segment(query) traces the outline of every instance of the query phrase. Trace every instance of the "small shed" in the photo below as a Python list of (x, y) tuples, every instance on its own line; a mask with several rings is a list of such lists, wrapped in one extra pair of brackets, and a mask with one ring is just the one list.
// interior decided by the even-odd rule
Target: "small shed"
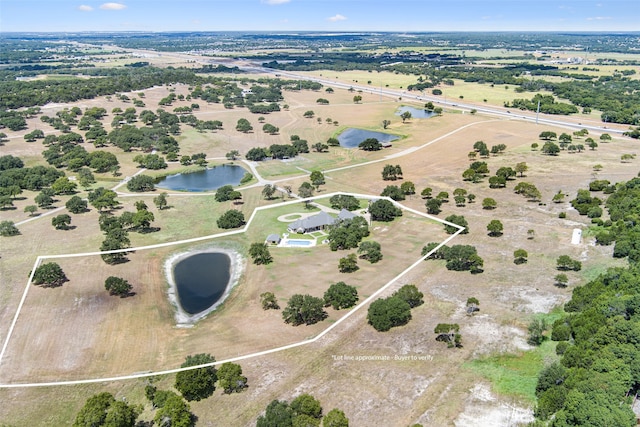
[(276, 234), (271, 234), (267, 236), (266, 243), (270, 245), (277, 245), (281, 242), (281, 238), (280, 235)]
[(579, 245), (581, 242), (582, 234), (582, 230), (577, 228), (572, 230), (574, 231), (573, 232), (571, 240), (571, 244), (575, 245)]

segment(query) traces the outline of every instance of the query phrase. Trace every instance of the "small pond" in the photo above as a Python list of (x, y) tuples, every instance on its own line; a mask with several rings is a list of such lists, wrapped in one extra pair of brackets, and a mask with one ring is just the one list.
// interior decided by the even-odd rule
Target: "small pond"
[(423, 109), (420, 109), (408, 106), (402, 106), (397, 109), (395, 116), (399, 116), (407, 111), (411, 113), (412, 118), (428, 118), (432, 117), (437, 114), (432, 111), (427, 110)]
[(225, 185), (238, 185), (247, 171), (243, 167), (236, 165), (228, 165), (226, 164), (217, 166), (200, 171), (189, 173), (171, 175), (161, 178), (155, 187), (169, 190), (198, 192), (215, 190)]
[(341, 146), (347, 148), (356, 148), (360, 143), (369, 138), (375, 138), (381, 143), (393, 141), (399, 139), (399, 136), (385, 133), (354, 128), (348, 128), (341, 133), (338, 137)]
[(227, 253), (219, 252), (200, 252), (188, 256), (177, 262), (173, 268), (173, 276), (176, 288), (178, 299), (183, 310), (190, 314), (195, 314), (206, 310), (216, 303), (224, 294), (230, 281), (231, 273), (231, 258)]

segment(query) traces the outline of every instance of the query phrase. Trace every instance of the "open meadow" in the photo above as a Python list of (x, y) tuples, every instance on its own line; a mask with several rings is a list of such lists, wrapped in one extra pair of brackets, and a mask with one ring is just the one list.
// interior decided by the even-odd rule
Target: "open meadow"
[[(384, 258), (375, 265), (358, 259), (359, 270), (350, 274), (338, 272), (339, 259), (354, 251), (331, 251), (325, 243), (311, 248), (271, 248), (272, 264), (253, 265), (247, 251), (253, 242), (263, 242), (268, 234), (288, 232), (282, 215), (310, 212), (302, 202), (281, 206), (277, 203), (294, 199), (280, 190), (268, 201), (261, 194), (265, 182), (297, 190), (313, 170), (323, 171), (326, 181), (314, 195), (347, 192), (377, 196), (388, 186), (412, 181), (417, 192), (400, 203), (425, 213), (424, 187), (450, 195), (437, 218), (463, 214), (470, 233), (459, 235), (450, 244), (474, 245), (484, 262), (481, 274), (446, 270), (443, 260), (426, 260), (403, 276), (380, 296), (385, 297), (405, 284), (415, 284), (424, 295), (424, 303), (411, 311), (412, 321), (387, 332), (378, 332), (368, 324), (365, 306), (320, 339), (307, 345), (240, 361), (250, 387), (241, 393), (228, 395), (217, 390), (212, 398), (190, 404), (201, 426), (250, 426), (273, 399), (288, 400), (306, 391), (320, 400), (325, 408), (341, 408), (353, 425), (496, 426), (532, 422), (536, 376), (543, 366), (558, 358), (550, 341), (537, 349), (527, 343), (527, 324), (537, 316), (549, 316), (571, 297), (571, 291), (612, 266), (626, 266), (626, 260), (612, 259), (612, 246), (595, 246), (589, 217), (579, 215), (569, 202), (593, 180), (626, 181), (638, 175), (638, 159), (621, 162), (622, 155), (639, 153), (638, 141), (615, 134), (610, 142), (600, 142), (597, 131), (587, 135), (599, 141), (597, 148), (549, 156), (532, 147), (542, 131), (572, 132), (578, 128), (546, 125), (452, 107), (432, 118), (402, 120), (396, 113), (400, 105), (421, 107), (423, 103), (380, 96), (374, 90), (382, 86), (400, 90), (415, 81), (406, 76), (388, 73), (322, 71), (307, 74), (372, 85), (372, 91), (362, 91), (362, 102), (354, 103), (353, 92), (336, 87), (334, 91), (283, 91), (285, 109), (262, 115), (203, 101), (194, 115), (201, 120), (221, 120), (223, 129), (202, 132), (186, 126), (177, 138), (182, 154), (205, 153), (211, 164), (221, 164), (232, 149), (244, 155), (250, 148), (289, 143), (294, 134), (311, 144), (326, 141), (348, 127), (393, 133), (402, 137), (389, 148), (374, 152), (336, 147), (287, 159), (251, 162), (259, 176), (240, 188), (242, 202), (216, 202), (213, 193), (168, 192), (168, 209), (158, 210), (151, 202), (162, 190), (136, 194), (118, 186), (120, 207), (113, 212), (134, 211), (136, 201), (144, 200), (154, 214), (153, 233), (130, 232), (131, 247), (158, 245), (222, 233), (215, 221), (228, 209), (239, 209), (248, 220), (257, 207), (275, 207), (258, 211), (245, 233), (134, 251), (123, 264), (107, 265), (98, 254), (56, 259), (70, 280), (57, 288), (45, 288), (26, 283), (37, 256), (98, 252), (103, 237), (96, 208), (72, 216), (73, 230), (54, 230), (48, 209), (31, 218), (24, 210), (38, 193), (26, 191), (15, 200), (15, 209), (0, 210), (0, 220), (15, 221), (21, 235), (1, 238), (0, 341), (13, 331), (0, 360), (0, 383), (7, 385), (105, 378), (178, 368), (188, 354), (211, 353), (218, 361), (312, 339), (348, 312), (326, 308), (328, 318), (314, 325), (292, 326), (283, 322), (281, 310), (262, 310), (260, 294), (273, 291), (282, 308), (294, 293), (322, 297), (328, 286), (341, 280), (357, 288), (361, 302), (421, 257), (422, 246), (449, 238), (440, 223), (408, 211), (392, 222), (372, 221), (370, 238), (380, 243)], [(150, 382), (164, 388), (173, 387), (173, 375), (82, 384), (27, 388), (0, 388), (0, 425), (69, 425), (88, 397), (104, 390), (143, 408), (142, 416), (152, 413), (143, 391)], [(223, 305), (191, 327), (178, 326), (165, 271), (165, 260), (178, 253), (221, 247), (241, 254), (241, 276)], [(47, 134), (61, 134), (35, 117), (28, 119), (28, 131), (10, 132), (1, 153), (21, 157), (27, 165), (45, 164), (41, 142), (25, 143), (23, 135), (38, 125)], [(444, 91), (449, 97), (498, 106), (519, 96), (510, 88), (458, 82)], [(485, 161), (491, 173), (524, 162), (527, 170), (507, 181), (505, 188), (491, 188), (487, 176), (472, 184), (461, 176), (474, 160)], [(139, 151), (125, 152), (112, 146), (99, 148), (118, 155), (121, 176), (96, 172), (96, 183), (87, 189), (112, 188), (141, 170), (133, 159)], [(126, 93), (131, 98), (144, 91), (145, 108), (156, 110), (159, 101), (171, 93), (188, 95), (189, 87), (179, 84)], [(131, 104), (101, 97), (72, 104), (47, 105), (41, 109), (48, 116), (69, 107), (128, 108)], [(435, 340), (434, 327), (443, 322), (459, 324), (464, 346), (455, 349)], [(555, 286), (556, 258), (566, 254), (583, 263), (581, 272), (568, 272), (568, 287)], [(136, 295), (125, 298), (110, 296), (104, 287), (105, 279), (113, 274), (129, 280)], [(475, 141), (507, 146), (503, 152), (469, 160)], [(541, 196), (533, 202), (513, 190), (520, 181), (535, 184)], [(401, 166), (402, 180), (384, 181), (380, 173), (386, 164)], [(497, 218), (505, 227), (500, 237), (488, 236), (487, 224)], [(460, 187), (476, 199), (456, 205), (452, 194)], [(477, 297), (480, 310), (475, 316), (466, 315), (466, 300)], [(240, 118), (247, 118), (255, 129), (245, 134), (234, 129)], [(280, 129), (274, 136), (263, 132), (259, 116)], [(528, 251), (528, 262), (516, 265), (513, 254), (518, 248)], [(185, 169), (176, 161), (165, 170), (148, 172), (161, 175)], [(579, 245), (570, 244), (574, 228), (585, 231)], [(54, 206), (61, 214), (70, 195), (60, 195)], [(495, 199), (497, 206), (489, 210), (482, 206), (485, 198)], [(567, 195), (558, 204), (551, 201), (558, 191)], [(234, 163), (251, 170), (248, 162), (236, 159)], [(188, 105), (191, 101), (176, 101), (171, 108)], [(318, 105), (317, 98), (328, 98), (329, 105)], [(566, 121), (596, 120), (596, 115)], [(165, 65), (179, 66), (182, 62), (175, 58)], [(573, 142), (586, 145), (584, 136)], [(87, 152), (97, 148), (85, 142)], [(382, 120), (392, 121), (384, 130)], [(303, 116), (312, 109), (314, 118)]]

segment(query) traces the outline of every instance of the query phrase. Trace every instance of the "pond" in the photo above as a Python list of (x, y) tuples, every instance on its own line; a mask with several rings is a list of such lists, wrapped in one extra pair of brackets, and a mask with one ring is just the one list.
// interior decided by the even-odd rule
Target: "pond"
[(164, 177), (159, 180), (155, 187), (169, 190), (198, 192), (215, 190), (225, 185), (238, 185), (247, 171), (240, 166), (224, 164), (200, 171), (189, 173), (181, 173)]
[(369, 138), (375, 138), (381, 143), (393, 141), (399, 139), (399, 136), (385, 133), (354, 128), (348, 128), (341, 133), (338, 137), (341, 146), (347, 148), (356, 148), (360, 143)]
[(437, 114), (432, 111), (427, 110), (423, 109), (420, 109), (408, 106), (402, 106), (397, 109), (395, 116), (399, 116), (407, 111), (411, 113), (412, 118), (428, 118), (432, 117)]
[(231, 272), (231, 258), (227, 253), (219, 252), (200, 252), (188, 256), (177, 262), (173, 268), (173, 277), (180, 305), (184, 311), (191, 315), (202, 312), (213, 306), (224, 294), (230, 282)]

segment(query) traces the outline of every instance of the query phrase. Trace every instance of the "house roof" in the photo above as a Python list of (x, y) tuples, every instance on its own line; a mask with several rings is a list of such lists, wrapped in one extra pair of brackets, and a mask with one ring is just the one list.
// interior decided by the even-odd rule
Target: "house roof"
[(329, 225), (333, 224), (337, 219), (333, 217), (329, 214), (323, 211), (315, 215), (305, 218), (297, 220), (291, 223), (288, 228), (292, 230), (302, 229), (307, 230)]
[(271, 234), (269, 235), (268, 235), (266, 240), (270, 242), (273, 241), (279, 242), (281, 239), (280, 235), (276, 234)]
[(351, 219), (357, 216), (357, 215), (343, 208), (339, 213), (338, 216), (338, 218), (342, 220)]

